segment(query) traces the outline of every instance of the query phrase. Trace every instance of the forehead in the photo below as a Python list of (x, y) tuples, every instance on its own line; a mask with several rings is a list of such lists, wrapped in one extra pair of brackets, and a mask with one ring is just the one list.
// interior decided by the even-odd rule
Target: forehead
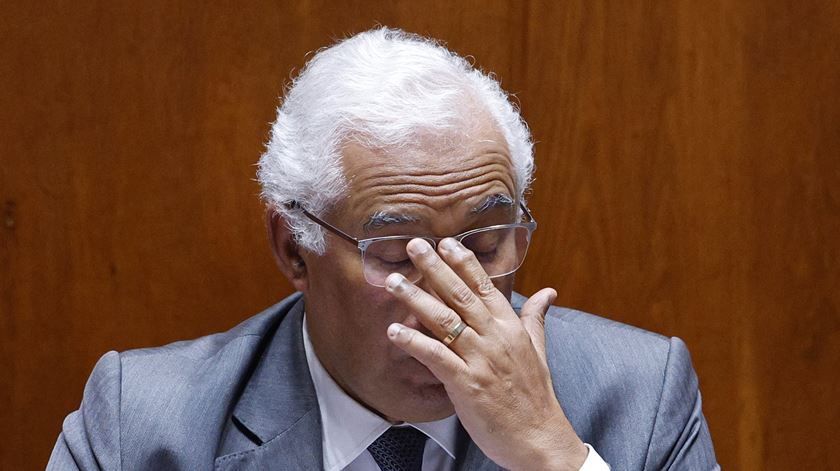
[(432, 221), (461, 219), (494, 195), (501, 195), (514, 199), (516, 195), (511, 159), (505, 140), (495, 128), (483, 127), (461, 136), (443, 138), (425, 137), (415, 145), (398, 150), (372, 150), (350, 142), (343, 149), (342, 162), (349, 187), (349, 197), (342, 203), (344, 213), (353, 218), (353, 225), (360, 227), (375, 214), (406, 216), (426, 226)]

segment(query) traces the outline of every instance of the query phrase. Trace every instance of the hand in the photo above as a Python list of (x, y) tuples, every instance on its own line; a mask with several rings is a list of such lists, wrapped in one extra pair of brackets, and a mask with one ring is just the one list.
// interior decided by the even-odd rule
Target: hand
[[(549, 288), (539, 291), (524, 304), (519, 318), (505, 296), (497, 290), (473, 254), (454, 239), (448, 238), (439, 243), (439, 254), (423, 239), (414, 239), (408, 245), (408, 254), (436, 297), (414, 285), (397, 273), (388, 276), (386, 289), (413, 310), (422, 324), (433, 334), (434, 338), (400, 324), (392, 324), (387, 331), (391, 341), (422, 363), (442, 382), (462, 424), (478, 447), (497, 464), (510, 469), (579, 469), (585, 460), (588, 451), (569, 423), (554, 393), (545, 355), (544, 319), (546, 311), (556, 297), (556, 292)], [(468, 326), (447, 346), (441, 341), (462, 321)]]

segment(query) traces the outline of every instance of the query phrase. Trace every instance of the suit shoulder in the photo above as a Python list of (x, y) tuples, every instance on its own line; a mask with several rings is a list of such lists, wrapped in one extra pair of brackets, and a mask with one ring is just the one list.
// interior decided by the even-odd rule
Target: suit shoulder
[(618, 342), (632, 343), (638, 345), (649, 346), (653, 348), (663, 348), (667, 351), (670, 341), (669, 337), (631, 325), (593, 314), (565, 307), (552, 306), (546, 314), (546, 320), (557, 320), (563, 322), (566, 329), (573, 329), (576, 333), (585, 336), (594, 335)]
[[(555, 319), (572, 324), (571, 327), (586, 329), (605, 329), (613, 332), (623, 337), (624, 335), (657, 343), (668, 341), (667, 337), (630, 325), (593, 314), (566, 307), (556, 306), (550, 306), (546, 316), (547, 321), (550, 319)], [(527, 299), (526, 297), (516, 292), (513, 292), (510, 299), (511, 305), (518, 313)]]
[(233, 344), (238, 344), (245, 340), (264, 338), (268, 331), (277, 325), (292, 305), (300, 299), (301, 294), (297, 293), (249, 318), (227, 331), (204, 336), (194, 339), (177, 341), (163, 346), (128, 350), (120, 353), (124, 365), (141, 363), (149, 361), (158, 365), (160, 361), (170, 358), (176, 361), (199, 361), (213, 357)]
[(665, 368), (675, 342), (684, 348), (682, 340), (671, 338), (630, 325), (573, 309), (552, 306), (546, 316), (546, 344), (549, 355), (562, 356), (567, 362), (572, 361), (588, 371), (589, 377), (620, 378), (634, 382), (643, 381), (653, 389), (660, 387)]
[[(130, 463), (132, 469), (202, 469), (213, 462), (215, 449), (204, 447), (196, 448), (192, 441), (202, 433), (218, 434), (233, 402), (238, 397), (243, 383), (249, 376), (268, 342), (301, 297), (296, 294), (250, 318), (228, 331), (191, 340), (177, 342), (160, 347), (131, 350), (121, 353), (109, 352), (98, 364), (91, 379), (97, 386), (86, 392), (83, 407), (99, 411), (105, 403), (116, 419), (99, 425), (106, 429), (119, 431), (120, 453), (123, 464)], [(195, 450), (194, 454), (166, 454), (167, 466), (160, 466), (160, 450)], [(112, 403), (104, 402), (98, 390), (106, 391)]]
[[(641, 468), (644, 462), (663, 394), (673, 389), (696, 390), (696, 380), (692, 381), (693, 372), (685, 345), (678, 338), (670, 338), (632, 326), (583, 312), (565, 308), (552, 308), (546, 317), (546, 353), (556, 393), (570, 421), (581, 438), (594, 446), (603, 457), (613, 464), (625, 463), (627, 468)], [(682, 402), (690, 405), (694, 399), (687, 397)]]

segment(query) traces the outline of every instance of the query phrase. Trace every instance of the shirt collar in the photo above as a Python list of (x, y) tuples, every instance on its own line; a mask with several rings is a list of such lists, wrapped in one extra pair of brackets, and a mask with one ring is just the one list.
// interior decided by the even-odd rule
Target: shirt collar
[[(322, 422), (324, 465), (325, 470), (341, 470), (352, 462), (362, 453), (383, 433), (390, 428), (392, 424), (363, 406), (345, 392), (327, 372), (315, 354), (308, 332), (306, 315), (304, 313), (303, 328), (303, 341), (307, 362), (316, 393)], [(408, 423), (404, 426), (412, 426), (426, 434), (454, 460), (458, 431), (457, 416), (453, 415), (437, 421), (421, 423)]]

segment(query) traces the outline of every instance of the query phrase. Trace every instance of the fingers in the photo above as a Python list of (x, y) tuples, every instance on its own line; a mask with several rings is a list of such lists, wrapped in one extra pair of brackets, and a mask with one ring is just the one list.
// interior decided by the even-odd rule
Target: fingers
[(510, 303), (506, 296), (497, 289), (472, 251), (463, 246), (460, 242), (452, 238), (446, 238), (439, 243), (439, 251), (442, 258), (485, 305), (490, 313), (500, 314), (505, 313), (509, 314), (512, 319), (516, 314), (511, 310)]
[(397, 323), (390, 325), (387, 332), (390, 340), (395, 344), (428, 368), (443, 384), (449, 384), (466, 370), (466, 364), (457, 354), (440, 342), (427, 336), (416, 330)]
[(543, 361), (546, 361), (545, 352), (545, 328), (544, 330), (546, 312), (557, 297), (556, 291), (550, 288), (544, 288), (529, 298), (522, 306), (520, 318), (525, 329), (527, 331), (533, 345)]
[[(423, 325), (430, 330), (438, 340), (446, 338), (463, 320), (457, 313), (434, 297), (408, 281), (401, 274), (393, 273), (386, 280), (386, 289), (396, 297), (408, 305)], [(468, 327), (461, 332), (456, 339), (448, 345), (462, 355), (471, 349), (467, 348), (477, 335), (474, 330)]]
[(488, 327), (488, 323), (492, 318), (482, 300), (474, 292), (432, 248), (428, 242), (422, 239), (413, 239), (407, 246), (408, 254), (414, 264), (422, 274), (425, 281), (444, 303), (458, 313), (463, 320), (480, 334), (486, 333)]

